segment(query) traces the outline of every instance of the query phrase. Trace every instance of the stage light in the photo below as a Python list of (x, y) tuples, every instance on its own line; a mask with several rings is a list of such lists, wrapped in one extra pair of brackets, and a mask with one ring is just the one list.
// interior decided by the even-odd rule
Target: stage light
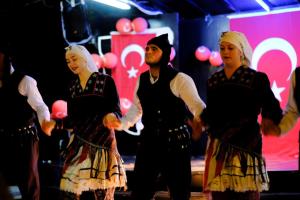
[(263, 16), (265, 15), (276, 14), (292, 12), (298, 12), (300, 11), (300, 7), (298, 6), (294, 7), (282, 7), (274, 9), (269, 12), (262, 11), (258, 12), (248, 12), (232, 14), (227, 15), (227, 18), (230, 19), (242, 18), (249, 17)]
[(95, 1), (99, 3), (100, 3), (111, 6), (117, 8), (124, 10), (129, 10), (131, 8), (127, 2), (126, 0), (93, 0)]
[(257, 3), (268, 12), (270, 11), (270, 7), (262, 0), (256, 0)]

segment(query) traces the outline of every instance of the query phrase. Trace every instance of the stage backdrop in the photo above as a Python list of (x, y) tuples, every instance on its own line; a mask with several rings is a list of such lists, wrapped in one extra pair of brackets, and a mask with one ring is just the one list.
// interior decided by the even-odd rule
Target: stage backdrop
[[(253, 58), (253, 68), (267, 73), (274, 93), (277, 98), (280, 102), (283, 109), (286, 105), (289, 91), (289, 83), (292, 70), (299, 65), (298, 58), (300, 54), (300, 42), (299, 38), (300, 32), (300, 12), (293, 12), (243, 18), (233, 19), (230, 20), (230, 30), (242, 31), (247, 37), (254, 51)], [(298, 153), (298, 134), (300, 127), (300, 122), (287, 134), (280, 138), (265, 136), (263, 139), (263, 152), (265, 155), (267, 162), (267, 166), (277, 161), (284, 165), (282, 162), (286, 162), (287, 169), (281, 169), (284, 170), (297, 170), (298, 166), (297, 162), (299, 154)]]

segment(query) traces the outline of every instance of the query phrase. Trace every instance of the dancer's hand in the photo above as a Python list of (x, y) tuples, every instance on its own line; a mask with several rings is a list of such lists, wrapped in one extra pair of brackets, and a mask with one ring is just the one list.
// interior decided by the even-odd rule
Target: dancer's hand
[(281, 132), (280, 128), (270, 119), (266, 118), (263, 118), (261, 124), (261, 129), (263, 134), (265, 135), (280, 136)]
[(119, 119), (118, 119), (114, 113), (108, 113), (108, 114), (104, 116), (103, 121), (103, 125), (108, 128), (110, 129), (114, 129), (120, 127), (121, 123)]
[(192, 139), (196, 141), (197, 140), (199, 140), (201, 136), (203, 131), (202, 128), (203, 130), (203, 125), (200, 119), (201, 118), (194, 118), (193, 120), (189, 119), (188, 122), (189, 126), (190, 125), (192, 129)]
[(46, 135), (51, 136), (52, 131), (55, 127), (56, 123), (55, 121), (51, 119), (51, 120), (48, 121), (44, 120), (41, 126), (42, 131), (46, 134)]

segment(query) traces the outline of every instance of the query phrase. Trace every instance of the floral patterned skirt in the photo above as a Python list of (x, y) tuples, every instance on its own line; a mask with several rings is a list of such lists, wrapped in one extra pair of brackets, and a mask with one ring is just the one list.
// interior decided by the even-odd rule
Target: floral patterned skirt
[[(269, 180), (265, 165), (265, 162), (263, 158), (259, 156), (254, 156), (246, 152), (242, 152), (243, 156), (243, 159), (241, 159), (241, 154), (235, 152), (240, 151), (240, 150), (235, 151), (227, 149), (224, 153), (223, 159), (218, 158), (218, 152), (224, 150), (220, 150), (221, 143), (219, 139), (213, 138), (209, 138), (206, 155), (204, 179), (204, 191), (217, 191), (222, 192), (226, 190), (229, 190), (237, 192), (256, 191), (260, 192), (269, 189)], [(229, 157), (231, 159), (225, 159)]]

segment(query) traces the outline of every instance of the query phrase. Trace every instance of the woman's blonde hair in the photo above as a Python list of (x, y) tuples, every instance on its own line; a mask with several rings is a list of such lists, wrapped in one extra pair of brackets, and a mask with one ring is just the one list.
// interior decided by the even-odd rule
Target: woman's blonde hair
[(73, 53), (81, 57), (87, 62), (87, 66), (90, 71), (93, 72), (98, 71), (97, 65), (96, 64), (93, 59), (91, 54), (89, 52), (84, 46), (80, 45), (73, 45), (66, 47), (66, 54), (69, 53)]

